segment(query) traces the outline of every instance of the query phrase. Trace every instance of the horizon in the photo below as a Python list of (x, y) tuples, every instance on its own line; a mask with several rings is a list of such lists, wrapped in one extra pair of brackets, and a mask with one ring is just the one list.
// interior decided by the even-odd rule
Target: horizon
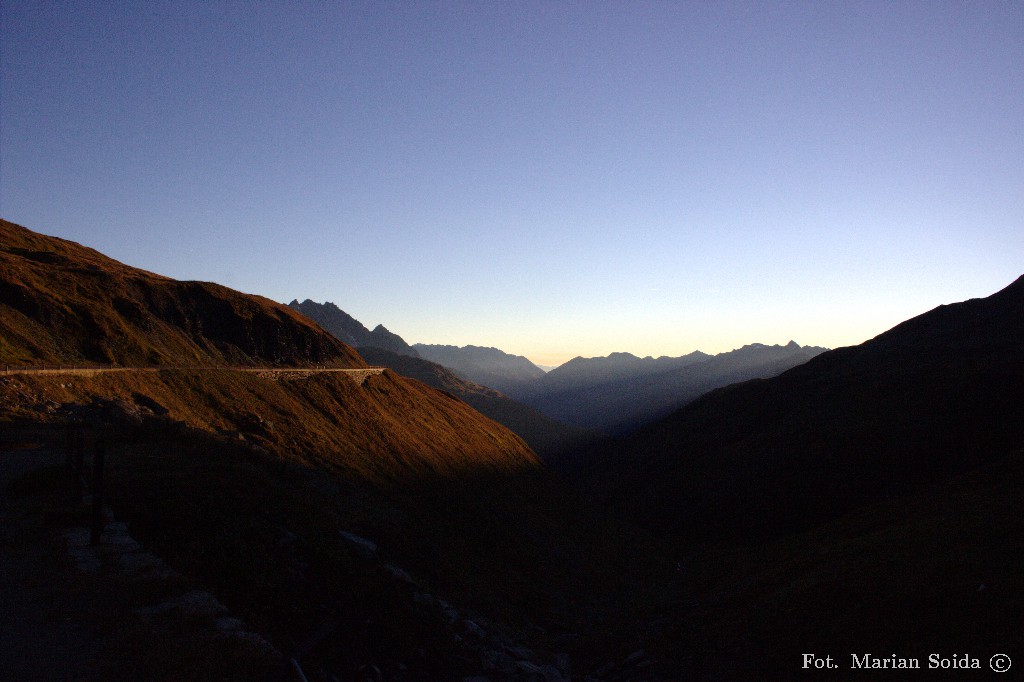
[(0, 216), (30, 229), (81, 243), (127, 264), (178, 279), (211, 281), (271, 299), (330, 301), (371, 328), (380, 322), (410, 343), (491, 346), (546, 366), (619, 352), (652, 357), (725, 352), (753, 343), (842, 347), (861, 343), (937, 306), (991, 295), (1024, 273), (1024, 6), (1017, 4), (666, 4), (367, 4), (154, 2), (138, 6), (0, 6)]

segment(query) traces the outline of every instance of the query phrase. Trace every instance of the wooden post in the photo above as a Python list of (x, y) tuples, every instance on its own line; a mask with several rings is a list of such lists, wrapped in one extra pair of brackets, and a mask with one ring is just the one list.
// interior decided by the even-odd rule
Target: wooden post
[(104, 444), (103, 440), (96, 440), (93, 458), (92, 497), (92, 520), (90, 540), (92, 546), (99, 545), (103, 528), (103, 510)]

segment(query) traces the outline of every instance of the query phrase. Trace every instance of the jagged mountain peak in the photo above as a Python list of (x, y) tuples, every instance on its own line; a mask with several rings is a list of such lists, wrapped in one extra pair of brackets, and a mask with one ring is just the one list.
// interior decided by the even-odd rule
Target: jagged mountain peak
[(419, 357), (419, 353), (398, 335), (390, 331), (382, 324), (378, 324), (372, 331), (332, 302), (318, 303), (306, 298), (301, 304), (294, 300), (288, 305), (314, 321), (334, 336), (357, 348), (368, 347), (377, 347), (413, 357)]

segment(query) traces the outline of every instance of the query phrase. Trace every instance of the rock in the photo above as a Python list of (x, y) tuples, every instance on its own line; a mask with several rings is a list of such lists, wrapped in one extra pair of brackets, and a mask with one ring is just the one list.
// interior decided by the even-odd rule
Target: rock
[(365, 559), (372, 559), (378, 554), (378, 545), (370, 540), (346, 531), (338, 531), (340, 536), (349, 542), (351, 547), (355, 550), (358, 555)]
[(519, 672), (531, 675), (541, 676), (541, 666), (525, 660), (518, 660), (515, 665)]
[(277, 543), (279, 547), (284, 547), (295, 543), (299, 539), (297, 535), (286, 528), (282, 528), (281, 532), (278, 538)]
[(516, 665), (516, 660), (504, 652), (491, 650), (484, 650), (481, 655), (481, 660), (486, 669), (499, 672), (508, 675), (514, 674), (517, 670)]
[(553, 658), (553, 662), (557, 669), (561, 672), (563, 676), (568, 677), (570, 676), (571, 668), (571, 660), (569, 654), (560, 652), (555, 654)]
[(486, 639), (486, 632), (481, 627), (471, 620), (467, 619), (463, 621), (463, 631), (467, 636), (471, 636), (481, 640)]
[(404, 570), (392, 564), (385, 564), (384, 567), (396, 580), (409, 584), (414, 584), (414, 582), (410, 575)]
[(439, 600), (438, 605), (445, 620), (449, 626), (454, 625), (459, 619), (460, 615), (457, 609), (443, 601)]
[(216, 619), (214, 624), (216, 629), (221, 632), (235, 632), (244, 629), (244, 623), (239, 619), (228, 616), (221, 616)]
[(537, 658), (535, 652), (525, 647), (521, 647), (505, 646), (504, 648), (506, 652), (518, 659), (529, 660), (533, 660)]
[(552, 665), (542, 665), (540, 668), (540, 673), (545, 682), (564, 682), (567, 680), (556, 667)]
[(122, 554), (117, 560), (118, 567), (127, 574), (136, 578), (167, 579), (177, 577), (177, 573), (168, 567), (159, 558), (148, 552), (141, 551)]

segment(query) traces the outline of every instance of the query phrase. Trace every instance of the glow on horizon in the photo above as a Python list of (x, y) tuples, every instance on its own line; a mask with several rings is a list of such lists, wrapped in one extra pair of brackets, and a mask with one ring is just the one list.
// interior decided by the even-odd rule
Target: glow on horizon
[(1024, 273), (1024, 3), (741, 2), (689, 3), (220, 3), (157, 0), (145, 3), (3, 3), (0, 10), (0, 216), (37, 231), (80, 242), (134, 266), (176, 278), (208, 280), (284, 302), (295, 298), (331, 301), (370, 327), (381, 323), (410, 342), (492, 346), (548, 364), (622, 351), (641, 356), (724, 352), (756, 341), (833, 347), (857, 344), (937, 305), (992, 294)]

